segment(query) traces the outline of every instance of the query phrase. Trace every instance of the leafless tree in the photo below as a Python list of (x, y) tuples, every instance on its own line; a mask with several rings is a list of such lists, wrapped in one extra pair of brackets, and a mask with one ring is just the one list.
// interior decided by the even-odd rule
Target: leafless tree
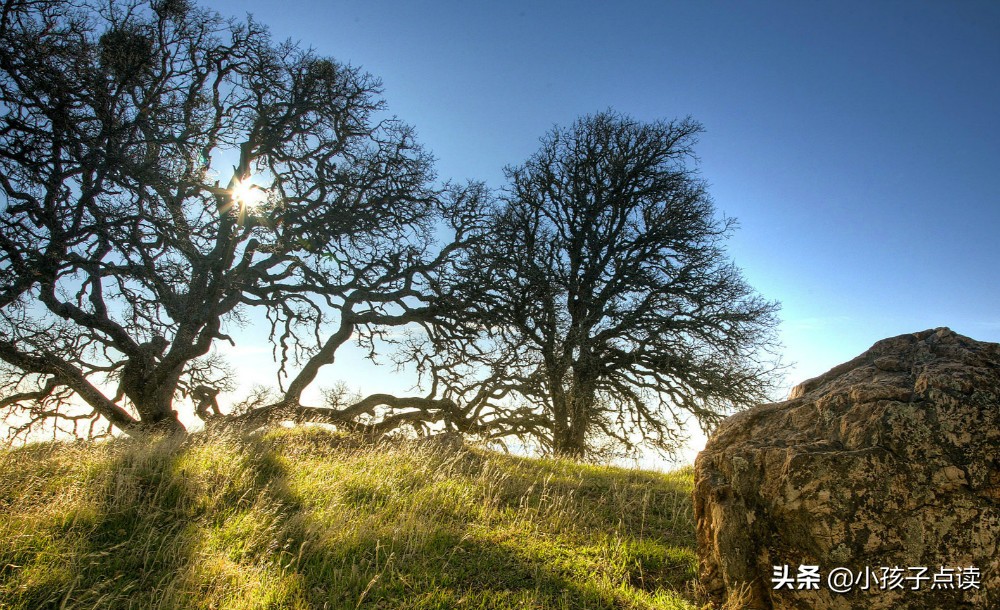
[[(283, 387), (269, 402), (250, 397), (241, 417), (255, 421), (276, 416), (307, 416), (321, 408), (325, 417), (345, 423), (376, 417), (387, 427), (409, 421), (436, 420), (449, 405), (432, 398), (369, 397), (337, 408), (302, 405), (302, 392), (349, 338), (372, 346), (386, 327), (433, 323), (445, 329), (449, 319), (436, 299), (441, 277), (469, 239), (483, 195), (481, 186), (434, 188), (430, 156), (415, 143), (411, 128), (385, 113), (378, 80), (365, 73), (289, 43), (276, 44), (258, 22), (226, 20), (185, 0), (2, 0), (0, 19), (0, 379), (0, 403), (18, 435), (46, 421), (102, 421), (127, 432), (160, 429), (183, 431), (174, 406), (187, 397), (207, 420), (222, 415), (216, 397), (231, 377), (213, 349), (256, 308), (267, 312)], [(448, 235), (442, 246), (432, 236)]]
[(670, 451), (675, 445), (687, 416), (708, 428), (733, 409), (766, 399), (775, 379), (774, 347), (777, 304), (758, 297), (728, 258), (722, 243), (735, 226), (731, 219), (718, 219), (705, 185), (690, 166), (699, 123), (689, 120), (643, 123), (610, 111), (578, 119), (570, 128), (556, 127), (541, 140), (541, 147), (525, 164), (507, 169), (508, 184), (485, 238), (469, 253), (464, 268), (464, 281), (452, 294), (479, 323), (477, 334), (457, 344), (438, 343), (435, 373), (466, 403), (500, 408), (494, 428), (537, 441), (553, 452), (579, 457), (608, 446), (628, 450), (643, 444)]

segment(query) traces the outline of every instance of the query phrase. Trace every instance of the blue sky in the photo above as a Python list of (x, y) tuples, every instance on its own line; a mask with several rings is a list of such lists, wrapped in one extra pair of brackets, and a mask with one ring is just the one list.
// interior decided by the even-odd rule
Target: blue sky
[(435, 155), (441, 179), (481, 179), (499, 188), (504, 165), (520, 163), (538, 147), (538, 138), (551, 127), (609, 107), (645, 120), (692, 116), (707, 128), (699, 143), (700, 168), (721, 213), (739, 218), (740, 228), (730, 242), (730, 254), (763, 296), (783, 302), (781, 333), (790, 386), (853, 357), (883, 337), (944, 325), (979, 340), (1000, 340), (1000, 2), (510, 2), (254, 1), (202, 3), (227, 15), (254, 14), (278, 39), (291, 38), (339, 60), (362, 67), (383, 79), (389, 110), (416, 127), (420, 141)]

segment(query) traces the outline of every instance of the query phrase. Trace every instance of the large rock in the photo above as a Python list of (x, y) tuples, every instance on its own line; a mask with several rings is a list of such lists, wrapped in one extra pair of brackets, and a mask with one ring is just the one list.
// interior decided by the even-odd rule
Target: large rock
[[(786, 402), (759, 406), (726, 419), (695, 463), (695, 504), (701, 583), (717, 603), (741, 592), (749, 597), (749, 609), (812, 609), (1000, 608), (1000, 345), (972, 340), (943, 328), (882, 340), (860, 356), (796, 387)], [(851, 569), (855, 583), (846, 594), (833, 591), (830, 572), (846, 577), (848, 572), (836, 568)], [(805, 572), (799, 579), (800, 566), (818, 566), (818, 589)]]

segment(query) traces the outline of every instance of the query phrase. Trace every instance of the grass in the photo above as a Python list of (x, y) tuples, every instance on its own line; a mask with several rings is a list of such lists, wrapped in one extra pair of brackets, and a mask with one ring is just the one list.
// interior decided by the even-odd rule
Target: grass
[(138, 441), (121, 439), (99, 444), (39, 444), (0, 453), (0, 609), (51, 608), (178, 609), (537, 608), (694, 609), (695, 561), (690, 469), (664, 474), (587, 465), (560, 460), (520, 458), (477, 449), (451, 450), (428, 443), (387, 443), (359, 446), (322, 430), (279, 429), (251, 438), (197, 435), (181, 440)]

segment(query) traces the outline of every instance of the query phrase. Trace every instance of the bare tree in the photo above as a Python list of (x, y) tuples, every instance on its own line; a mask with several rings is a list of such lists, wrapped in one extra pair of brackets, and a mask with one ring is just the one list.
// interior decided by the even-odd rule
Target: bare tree
[[(505, 170), (509, 182), (485, 238), (466, 259), (463, 284), (453, 294), (480, 323), (478, 335), (450, 348), (451, 358), (437, 366), (437, 374), (446, 376), (453, 393), (470, 403), (509, 407), (498, 413), (494, 427), (524, 438), (534, 438), (553, 452), (579, 457), (607, 445), (627, 450), (643, 444), (670, 451), (689, 415), (708, 428), (733, 409), (767, 398), (776, 370), (769, 349), (774, 347), (777, 304), (758, 298), (726, 255), (722, 243), (734, 227), (732, 219), (718, 219), (704, 184), (689, 166), (700, 125), (692, 120), (644, 123), (609, 111), (580, 119), (568, 128), (555, 128), (542, 139), (540, 149), (525, 164)], [(462, 362), (477, 381), (453, 375)]]
[[(203, 418), (220, 417), (217, 395), (231, 376), (212, 349), (216, 341), (235, 342), (226, 329), (240, 324), (251, 307), (267, 311), (285, 385), (275, 401), (254, 403), (255, 418), (311, 410), (300, 402), (303, 391), (352, 335), (371, 345), (384, 327), (426, 322), (442, 313), (434, 298), (438, 278), (465, 243), (482, 195), (480, 186), (432, 188), (431, 158), (416, 144), (410, 127), (384, 114), (379, 81), (355, 68), (317, 55), (291, 43), (275, 44), (260, 23), (225, 20), (184, 0), (132, 1), (3, 0), (0, 20), (0, 282), (0, 406), (16, 419), (15, 435), (46, 421), (103, 421), (128, 432), (157, 428), (181, 431), (174, 402), (188, 397)], [(343, 407), (337, 421), (352, 421), (373, 409), (419, 407), (423, 417), (438, 418), (434, 400), (387, 397)], [(451, 241), (441, 248), (431, 235), (450, 230)]]

